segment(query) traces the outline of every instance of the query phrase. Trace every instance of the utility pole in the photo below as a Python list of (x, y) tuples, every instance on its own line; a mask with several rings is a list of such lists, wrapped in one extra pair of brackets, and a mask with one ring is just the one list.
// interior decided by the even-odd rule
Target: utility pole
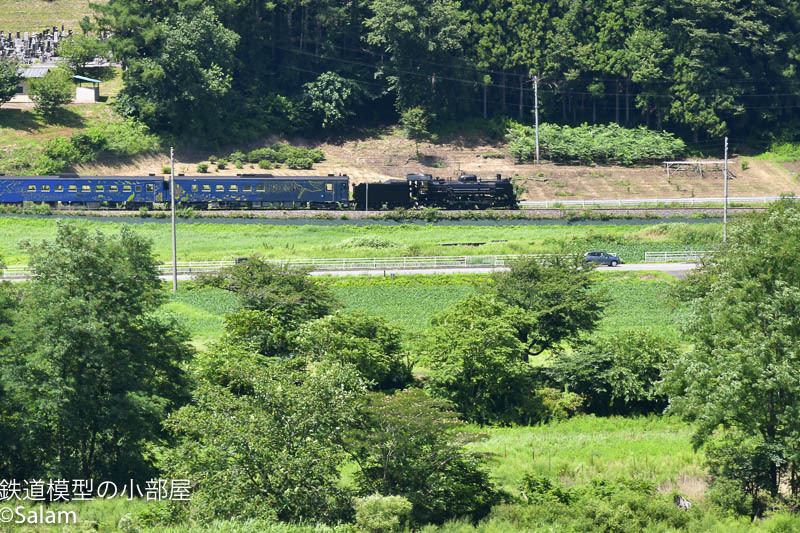
[(175, 201), (175, 192), (174, 181), (175, 177), (174, 168), (174, 150), (172, 146), (170, 149), (170, 186), (171, 208), (171, 219), (172, 241), (172, 262), (173, 284), (173, 292), (177, 292), (177, 263), (176, 240), (176, 224)]
[(365, 211), (368, 211), (368, 192), (369, 182), (366, 182), (366, 186), (365, 187), (366, 191), (365, 196)]
[(723, 219), (723, 242), (726, 242), (727, 238), (727, 221), (728, 199), (728, 137), (725, 137), (724, 142), (724, 168), (723, 172), (724, 180), (724, 196)]
[(539, 127), (538, 104), (538, 76), (533, 76), (534, 88), (534, 96), (535, 126), (536, 159), (536, 163), (538, 166), (540, 160), (539, 139)]

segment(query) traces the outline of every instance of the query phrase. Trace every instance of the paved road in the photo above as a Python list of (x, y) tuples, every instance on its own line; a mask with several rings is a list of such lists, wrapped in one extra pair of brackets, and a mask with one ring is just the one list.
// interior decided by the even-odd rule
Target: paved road
[[(313, 271), (310, 275), (319, 276), (348, 276), (422, 274), (483, 274), (498, 271), (508, 270), (508, 267), (475, 267), (459, 268), (449, 267), (447, 268), (403, 269), (370, 269), (339, 271)], [(644, 263), (642, 264), (625, 264), (614, 267), (600, 266), (596, 270), (600, 272), (629, 271), (655, 271), (664, 272), (684, 280), (688, 272), (696, 268), (696, 263)]]
[[(507, 267), (449, 267), (445, 268), (386, 269), (335, 270), (331, 271), (312, 271), (311, 276), (373, 276), (419, 274), (483, 274), (508, 270)], [(696, 268), (696, 263), (644, 263), (642, 264), (625, 264), (614, 267), (600, 266), (596, 270), (600, 272), (633, 271), (657, 271), (666, 273), (681, 279), (685, 278), (688, 272)], [(182, 280), (192, 279), (192, 275), (186, 274), (180, 274), (177, 279)], [(172, 279), (172, 275), (162, 275), (160, 279), (167, 280)], [(10, 281), (24, 281), (18, 278)]]

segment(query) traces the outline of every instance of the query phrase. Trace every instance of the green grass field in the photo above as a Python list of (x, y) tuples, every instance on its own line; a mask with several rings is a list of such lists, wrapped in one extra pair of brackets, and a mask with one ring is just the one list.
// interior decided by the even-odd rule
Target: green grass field
[[(468, 296), (490, 281), (488, 275), (463, 274), (434, 276), (418, 275), (398, 276), (394, 279), (382, 277), (322, 278), (321, 282), (329, 286), (347, 311), (357, 311), (387, 319), (391, 323), (402, 328), (410, 338), (429, 328), (431, 317)], [(673, 308), (669, 296), (669, 291), (676, 281), (674, 277), (656, 272), (621, 272), (617, 273), (598, 273), (598, 289), (606, 292), (610, 298), (606, 313), (599, 326), (596, 335), (637, 330), (656, 330), (665, 335), (678, 337), (677, 320), (679, 311)], [(224, 323), (224, 314), (236, 309), (236, 295), (221, 289), (208, 288), (192, 290), (181, 288), (174, 294), (170, 293), (167, 303), (159, 310), (159, 314), (171, 314), (188, 331), (197, 347), (202, 348), (221, 335)]]
[[(645, 251), (706, 249), (721, 241), (721, 223), (677, 223), (646, 225), (576, 225), (516, 226), (424, 225), (406, 224), (394, 226), (372, 225), (367, 226), (341, 225), (334, 226), (310, 225), (227, 224), (198, 222), (180, 224), (178, 228), (178, 252), (180, 261), (229, 259), (257, 254), (265, 258), (299, 258), (462, 255), (551, 253), (567, 251), (582, 252), (593, 248), (618, 253), (625, 262), (642, 261)], [(54, 238), (59, 218), (33, 218), (7, 215), (0, 217), (0, 255), (10, 265), (23, 264), (28, 260), (18, 243), (25, 238), (34, 241)], [(160, 261), (171, 259), (170, 225), (164, 221), (145, 221), (137, 223), (99, 222), (76, 217), (69, 221), (78, 226), (109, 233), (117, 232), (124, 224), (131, 224), (136, 231), (153, 242), (154, 252)], [(480, 246), (450, 245), (454, 243), (486, 243)]]

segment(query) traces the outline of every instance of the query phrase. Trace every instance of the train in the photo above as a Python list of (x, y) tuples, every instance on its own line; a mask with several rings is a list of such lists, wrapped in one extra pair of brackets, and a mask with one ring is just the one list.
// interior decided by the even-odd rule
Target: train
[[(306, 176), (276, 176), (269, 174), (238, 174), (234, 176), (195, 176), (175, 175), (174, 184), (175, 205), (202, 209), (251, 209), (268, 208), (291, 209), (354, 209), (373, 210), (424, 207), (455, 209), (519, 208), (512, 181), (499, 175), (492, 179), (481, 179), (473, 174), (462, 174), (455, 181), (418, 173), (406, 175), (406, 179), (392, 179), (381, 182), (360, 183), (351, 188), (348, 175)], [(134, 209), (172, 202), (169, 177), (155, 176), (80, 176), (76, 174), (59, 174), (46, 176), (0, 176), (0, 205), (30, 202), (65, 208), (76, 207), (95, 208), (108, 207)]]

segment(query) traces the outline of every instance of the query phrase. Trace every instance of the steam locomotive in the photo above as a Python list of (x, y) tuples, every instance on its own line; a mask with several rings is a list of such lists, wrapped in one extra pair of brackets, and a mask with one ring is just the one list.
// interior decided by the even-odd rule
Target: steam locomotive
[[(408, 174), (406, 178), (374, 183), (361, 183), (353, 187), (351, 199), (349, 177), (345, 175), (309, 176), (275, 176), (268, 174), (239, 174), (235, 176), (186, 176), (179, 174), (173, 179), (176, 205), (205, 209), (210, 208), (248, 209), (254, 208), (311, 209), (358, 209), (371, 210), (422, 207), (437, 207), (455, 209), (517, 208), (517, 200), (511, 181), (500, 176), (490, 180), (480, 179), (474, 175), (462, 175), (456, 180), (434, 178), (429, 174)], [(117, 207), (132, 209), (171, 202), (169, 178), (154, 176), (80, 176), (75, 173), (45, 176), (0, 176), (0, 204), (44, 203), (56, 207), (79, 206), (88, 208)]]

